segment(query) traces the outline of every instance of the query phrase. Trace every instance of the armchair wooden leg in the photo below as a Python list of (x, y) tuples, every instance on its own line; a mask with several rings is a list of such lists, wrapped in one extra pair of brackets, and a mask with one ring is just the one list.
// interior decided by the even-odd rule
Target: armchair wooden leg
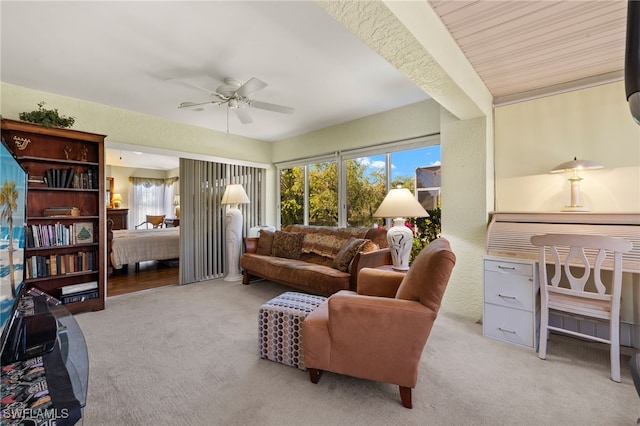
[(402, 386), (399, 386), (400, 395), (402, 403), (402, 405), (406, 408), (411, 409), (412, 407), (412, 401), (411, 388)]
[(317, 384), (322, 374), (322, 370), (315, 369), (313, 368), (309, 368), (310, 379), (312, 383)]

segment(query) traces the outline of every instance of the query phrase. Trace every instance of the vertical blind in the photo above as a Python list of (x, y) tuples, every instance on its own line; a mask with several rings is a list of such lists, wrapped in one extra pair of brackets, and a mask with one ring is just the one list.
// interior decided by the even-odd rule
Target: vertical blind
[(180, 238), (180, 283), (184, 284), (222, 277), (227, 269), (227, 260), (225, 238), (225, 207), (220, 202), (227, 184), (242, 184), (251, 203), (239, 205), (243, 218), (243, 237), (249, 228), (260, 224), (264, 214), (263, 196), (264, 192), (264, 169), (247, 166), (210, 162), (180, 158), (180, 203), (181, 207)]

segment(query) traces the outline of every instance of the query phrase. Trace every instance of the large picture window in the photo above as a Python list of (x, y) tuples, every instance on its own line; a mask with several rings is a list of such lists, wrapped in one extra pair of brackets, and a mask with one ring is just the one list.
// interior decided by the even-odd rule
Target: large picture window
[(439, 137), (436, 135), (404, 143), (397, 143), (349, 152), (336, 153), (330, 160), (326, 157), (308, 160), (297, 164), (278, 165), (280, 182), (280, 225), (298, 224), (332, 226), (362, 226), (385, 225), (384, 221), (372, 218), (374, 213), (390, 189), (399, 186), (405, 187), (411, 190), (426, 209), (438, 208), (440, 201), (440, 152)]

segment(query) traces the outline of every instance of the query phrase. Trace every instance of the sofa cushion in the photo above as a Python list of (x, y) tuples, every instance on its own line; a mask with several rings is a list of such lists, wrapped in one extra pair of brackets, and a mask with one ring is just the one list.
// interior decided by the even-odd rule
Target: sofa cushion
[(329, 235), (321, 233), (306, 233), (302, 250), (303, 253), (313, 253), (325, 257), (331, 258), (333, 259), (348, 240), (334, 235)]
[(302, 251), (305, 235), (302, 233), (279, 231), (275, 231), (271, 252), (272, 256), (293, 259), (299, 259)]
[(257, 254), (270, 256), (272, 253), (272, 248), (274, 236), (275, 232), (263, 229), (259, 231), (259, 235), (258, 246), (256, 252)]
[(355, 254), (359, 252), (364, 245), (365, 245), (367, 240), (364, 239), (351, 237), (343, 246), (336, 255), (333, 262), (333, 266), (334, 268), (344, 272), (347, 272)]

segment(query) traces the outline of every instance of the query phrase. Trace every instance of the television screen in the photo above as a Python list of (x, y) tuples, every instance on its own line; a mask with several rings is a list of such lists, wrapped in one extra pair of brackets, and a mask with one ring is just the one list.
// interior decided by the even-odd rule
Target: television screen
[(25, 247), (25, 222), (26, 208), (27, 174), (8, 149), (3, 138), (0, 144), (0, 329), (3, 329), (6, 322), (13, 310), (13, 306), (19, 291), (24, 281)]

